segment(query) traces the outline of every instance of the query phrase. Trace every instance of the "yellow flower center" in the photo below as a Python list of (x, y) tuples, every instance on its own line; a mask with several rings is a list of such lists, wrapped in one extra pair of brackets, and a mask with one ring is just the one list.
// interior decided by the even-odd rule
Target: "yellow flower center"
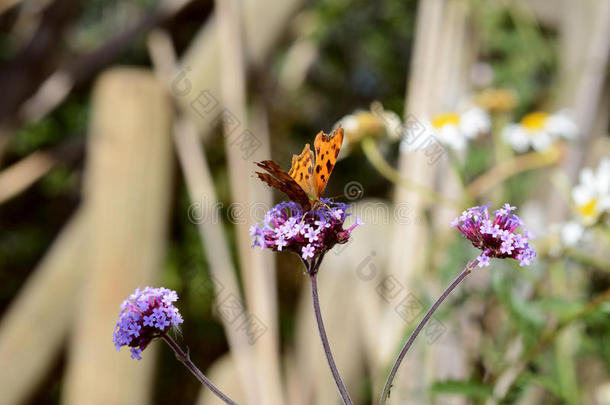
[(597, 215), (597, 200), (598, 199), (594, 198), (587, 203), (576, 207), (577, 210), (580, 215), (586, 218), (596, 217)]
[(447, 113), (436, 115), (431, 121), (432, 126), (437, 129), (439, 129), (447, 125), (458, 125), (460, 121), (460, 116), (456, 113), (450, 112), (452, 113)]
[(371, 136), (379, 138), (385, 134), (385, 123), (379, 116), (371, 112), (363, 111), (351, 116), (351, 121), (349, 124), (344, 122), (345, 134), (349, 141), (350, 142), (358, 142), (365, 136)]
[(370, 134), (379, 135), (383, 131), (384, 127), (384, 123), (381, 118), (377, 115), (367, 111), (356, 114), (356, 118), (359, 126), (359, 130), (372, 133)]
[(484, 90), (475, 96), (475, 102), (484, 109), (496, 112), (509, 111), (515, 108), (517, 101), (517, 95), (514, 90), (506, 88), (491, 88)]
[(522, 126), (531, 131), (538, 131), (544, 129), (546, 122), (550, 114), (543, 112), (535, 112), (526, 115), (522, 118), (521, 123)]

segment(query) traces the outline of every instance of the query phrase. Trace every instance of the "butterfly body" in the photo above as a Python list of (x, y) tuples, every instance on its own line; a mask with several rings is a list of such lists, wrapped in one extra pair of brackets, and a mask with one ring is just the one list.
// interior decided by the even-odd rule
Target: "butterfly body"
[(300, 155), (293, 155), (291, 168), (287, 173), (277, 163), (271, 160), (256, 162), (257, 166), (267, 173), (256, 172), (257, 177), (269, 185), (285, 193), (292, 200), (300, 205), (307, 211), (315, 209), (321, 205), (320, 198), (325, 189), (337, 159), (342, 143), (344, 135), (343, 128), (339, 127), (330, 135), (320, 131), (315, 138), (314, 145), (315, 154), (307, 143)]

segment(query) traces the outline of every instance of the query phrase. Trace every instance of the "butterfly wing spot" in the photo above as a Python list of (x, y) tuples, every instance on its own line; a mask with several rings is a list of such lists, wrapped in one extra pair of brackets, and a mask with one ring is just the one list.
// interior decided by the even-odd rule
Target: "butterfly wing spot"
[(323, 192), (336, 162), (342, 143), (344, 135), (343, 129), (339, 126), (330, 136), (321, 131), (317, 134), (314, 143), (315, 156), (307, 143), (300, 155), (293, 155), (291, 167), (287, 173), (277, 163), (271, 160), (266, 160), (255, 164), (268, 173), (256, 172), (257, 177), (270, 186), (287, 194), (290, 199), (299, 204), (307, 211), (311, 210), (313, 205), (319, 203), (319, 199)]
[(324, 132), (320, 131), (317, 135), (314, 142), (314, 148), (316, 151), (316, 168), (314, 177), (314, 181), (316, 190), (316, 194), (319, 198), (321, 196), (327, 184), (329, 178), (335, 165), (343, 141), (344, 133), (343, 128), (340, 126), (333, 131), (332, 135), (325, 134)]
[(319, 132), (316, 136), (314, 143), (314, 147), (316, 155), (315, 154), (316, 160), (317, 160), (320, 155), (321, 149), (320, 143), (318, 142), (318, 138), (323, 137), (327, 137), (329, 136), (322, 131), (319, 131)]
[(313, 171), (314, 154), (307, 143), (300, 155), (294, 155), (291, 169), (288, 174), (295, 180), (304, 192), (304, 193), (310, 197), (314, 194), (315, 190), (312, 177), (310, 175)]

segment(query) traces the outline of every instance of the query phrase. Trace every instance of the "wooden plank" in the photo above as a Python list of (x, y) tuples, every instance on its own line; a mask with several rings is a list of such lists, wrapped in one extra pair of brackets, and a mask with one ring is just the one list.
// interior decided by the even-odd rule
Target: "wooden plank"
[(0, 323), (0, 386), (2, 390), (0, 397), (0, 405), (13, 405), (23, 403), (35, 387), (40, 382), (51, 363), (55, 360), (67, 334), (73, 315), (75, 304), (75, 293), (82, 279), (82, 267), (86, 245), (87, 233), (86, 214), (80, 210), (65, 227), (12, 303)]
[[(420, 121), (455, 105), (457, 99), (464, 90), (461, 83), (468, 69), (465, 55), (467, 11), (466, 3), (461, 0), (430, 0), (418, 4), (414, 47), (409, 76), (405, 117), (406, 122)], [(413, 279), (427, 277), (427, 254), (431, 247), (428, 240), (430, 228), (425, 221), (418, 221), (414, 219), (423, 218), (429, 205), (421, 194), (395, 187), (394, 207), (407, 206), (413, 221), (401, 224), (396, 223), (393, 233), (387, 274), (395, 277), (406, 286), (407, 291), (414, 289)], [(460, 375), (464, 368), (464, 359), (449, 355), (459, 347), (460, 343), (457, 339), (452, 346), (436, 345), (437, 354), (428, 346), (419, 346), (410, 355), (410, 360), (403, 363), (397, 375), (391, 395), (392, 401), (426, 403), (426, 392), (420, 390), (445, 371), (435, 362), (456, 358), (455, 364), (446, 364), (452, 376)], [(454, 199), (457, 190), (453, 189), (455, 178), (446, 175), (446, 152), (436, 161), (432, 160), (421, 150), (400, 149), (398, 167), (403, 177), (414, 179), (426, 187), (433, 188), (436, 176), (443, 176), (447, 180), (441, 187), (441, 194), (447, 194)], [(397, 350), (403, 344), (406, 324), (395, 321), (395, 307), (387, 306), (380, 328), (386, 340), (383, 346)], [(379, 353), (377, 374), (383, 375), (394, 359), (395, 350), (387, 350)], [(432, 207), (437, 225), (448, 222), (454, 208)], [(436, 280), (432, 279), (426, 285), (432, 296), (439, 294)], [(461, 404), (460, 398), (444, 397), (442, 402), (448, 404)], [(412, 146), (421, 145), (423, 134)]]
[[(180, 61), (180, 67), (175, 74), (174, 81), (172, 85), (172, 95), (176, 98), (183, 110), (196, 124), (203, 138), (207, 139), (210, 135), (221, 106), (211, 111), (196, 106), (198, 102), (207, 102), (210, 94), (217, 102), (221, 99), (219, 78), (220, 74), (218, 33), (219, 29), (217, 18), (213, 15), (199, 32)], [(278, 39), (285, 29), (287, 22), (304, 2), (303, 0), (287, 0), (272, 2), (262, 2), (258, 0), (243, 0), (244, 34), (245, 47), (248, 62), (255, 65), (263, 62)], [(202, 97), (202, 92), (206, 92)]]
[(69, 346), (69, 356), (62, 395), (62, 404), (119, 405), (134, 405), (151, 403), (150, 391), (154, 354), (152, 350), (145, 352), (142, 361), (131, 360), (128, 352), (117, 353), (112, 343), (112, 332), (117, 319), (120, 303), (137, 287), (155, 284), (164, 253), (168, 217), (171, 163), (171, 106), (163, 89), (149, 71), (135, 68), (115, 68), (103, 74), (96, 83), (93, 98), (92, 121), (90, 125), (89, 158), (85, 180), (85, 197), (92, 217), (87, 259), (84, 268), (86, 275), (79, 297), (79, 311), (75, 321), (73, 338)]
[[(177, 155), (184, 177), (191, 202), (191, 208), (196, 210), (189, 214), (198, 227), (203, 248), (206, 255), (215, 293), (214, 297), (216, 308), (223, 308), (232, 297), (236, 297), (239, 302), (243, 302), (236, 270), (232, 260), (229, 244), (221, 221), (203, 220), (215, 216), (213, 207), (217, 207), (219, 203), (216, 193), (212, 176), (197, 129), (193, 122), (183, 114), (178, 114), (175, 119), (173, 135)], [(211, 380), (239, 403), (246, 402), (237, 398), (246, 398), (249, 402), (258, 403), (258, 374), (248, 334), (244, 330), (233, 324), (236, 320), (225, 316), (219, 316), (219, 321), (223, 324), (229, 345), (230, 355), (233, 361), (229, 363), (233, 370), (231, 381)], [(171, 75), (176, 65), (176, 56), (168, 34), (163, 31), (156, 31), (150, 34), (148, 43), (152, 61), (158, 78), (168, 89), (171, 84)], [(200, 398), (204, 397), (209, 390), (203, 388)]]
[[(244, 21), (242, 2), (235, 0), (215, 0), (215, 14), (218, 25), (218, 39), (221, 43), (219, 58), (222, 73), (220, 78), (221, 90), (221, 102), (241, 123), (241, 127), (235, 129), (230, 120), (224, 123), (225, 152), (227, 156), (232, 202), (246, 208), (236, 212), (234, 224), (240, 271), (242, 276), (247, 307), (260, 323), (266, 327), (266, 332), (252, 343), (258, 367), (257, 377), (258, 399), (249, 398), (251, 403), (264, 403), (268, 405), (281, 405), (285, 403), (281, 386), (279, 348), (279, 341), (275, 271), (275, 266), (271, 254), (251, 247), (252, 241), (249, 228), (257, 219), (252, 217), (253, 207), (262, 205), (270, 208), (272, 201), (271, 189), (263, 185), (253, 175), (253, 162), (270, 157), (270, 143), (265, 124), (259, 125), (259, 131), (255, 131), (248, 125), (245, 52), (243, 31)], [(254, 146), (247, 157), (244, 153), (243, 146), (245, 142), (239, 140), (241, 136), (243, 140), (250, 138)]]

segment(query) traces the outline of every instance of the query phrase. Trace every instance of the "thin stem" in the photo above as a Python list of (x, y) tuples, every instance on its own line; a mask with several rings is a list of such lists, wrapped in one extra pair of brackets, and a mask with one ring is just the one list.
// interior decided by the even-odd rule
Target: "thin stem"
[(321, 313), (318, 294), (317, 283), (317, 268), (309, 273), (311, 282), (312, 298), (314, 311), (320, 336), (330, 369), (343, 401), (347, 405), (354, 405), (341, 378), (332, 355), (327, 335), (326, 334)]
[(177, 359), (181, 361), (194, 376), (204, 385), (208, 387), (211, 391), (227, 404), (234, 405), (238, 405), (238, 403), (229, 398), (208, 379), (202, 373), (192, 361), (189, 355), (183, 351), (180, 347), (171, 337), (164, 333), (161, 337), (165, 340), (175, 353)]
[[(536, 345), (526, 352), (521, 359), (515, 366), (515, 370), (512, 374), (511, 379), (507, 385), (503, 387), (500, 393), (496, 394), (494, 399), (498, 401), (504, 399), (511, 390), (516, 382), (527, 369), (528, 365), (534, 361), (543, 351), (565, 328), (580, 320), (599, 308), (601, 304), (610, 301), (610, 288), (595, 297), (590, 301), (579, 311), (561, 322), (554, 328), (542, 334)], [(509, 367), (506, 367), (497, 374), (499, 375), (491, 380), (497, 386), (497, 379), (509, 371)]]
[(409, 349), (421, 331), (440, 305), (455, 288), (472, 270), (478, 262), (478, 260), (474, 260), (468, 264), (462, 272), (449, 286), (441, 295), (432, 306), (425, 315), (412, 333), (400, 352), (388, 376), (380, 400), (380, 405), (384, 405), (389, 396), (393, 380), (401, 363), (405, 357)]
[(553, 146), (547, 153), (532, 152), (515, 157), (497, 164), (475, 179), (467, 186), (467, 190), (471, 196), (475, 199), (490, 191), (499, 184), (518, 174), (535, 169), (556, 164), (561, 158), (563, 154), (563, 149), (559, 146)]
[(598, 269), (606, 272), (610, 272), (610, 262), (601, 257), (596, 257), (589, 253), (575, 248), (566, 248), (564, 252), (567, 257), (577, 261), (588, 266), (594, 267)]
[(417, 183), (410, 179), (406, 178), (389, 164), (384, 158), (377, 148), (373, 139), (369, 137), (362, 139), (362, 147), (366, 157), (376, 170), (383, 176), (391, 182), (408, 190), (412, 190), (418, 193), (433, 202), (437, 202), (448, 206), (459, 207), (465, 205), (460, 201), (448, 198), (423, 185)]

